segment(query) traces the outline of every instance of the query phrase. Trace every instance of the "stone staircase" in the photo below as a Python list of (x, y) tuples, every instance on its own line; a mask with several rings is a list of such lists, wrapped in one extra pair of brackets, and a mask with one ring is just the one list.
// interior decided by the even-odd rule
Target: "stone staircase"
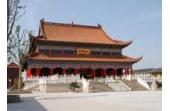
[(28, 87), (24, 87), (24, 90), (29, 91), (36, 91), (37, 90), (38, 91), (39, 84), (32, 84), (32, 85)]
[(75, 81), (80, 82), (80, 77), (76, 75), (77, 76), (71, 75), (69, 76), (55, 76), (43, 77), (39, 78), (35, 77), (30, 78), (25, 81), (25, 85), (24, 90), (28, 91), (39, 92), (68, 92), (69, 90), (69, 85), (70, 83)]
[[(69, 92), (70, 91), (69, 86), (71, 83), (48, 83), (46, 84), (36, 84), (33, 86), (32, 84), (32, 87), (27, 88), (29, 89), (24, 89), (27, 91), (31, 91), (35, 93), (36, 92), (44, 92), (48, 93), (63, 92)], [(76, 88), (76, 92), (79, 92), (83, 89), (78, 88), (77, 90)], [(81, 86), (81, 85), (79, 82), (78, 84)]]
[(128, 86), (130, 87), (132, 91), (146, 91), (147, 89), (138, 83), (137, 80), (133, 80), (129, 81), (130, 80), (123, 79), (122, 82), (123, 82)]
[[(58, 92), (69, 92), (70, 91), (69, 87), (71, 83), (59, 83), (55, 84), (47, 84), (46, 87), (46, 92), (48, 93), (51, 92), (49, 93)], [(77, 88), (76, 91), (77, 92), (81, 92), (82, 89), (81, 88)], [(79, 82), (78, 84), (81, 86)]]
[(116, 80), (112, 82), (107, 82), (107, 84), (111, 87), (113, 91), (131, 91), (131, 88), (129, 87), (120, 80)]
[(26, 90), (30, 90), (29, 91), (34, 89), (39, 85), (39, 81), (37, 80), (33, 80), (31, 81), (25, 81), (25, 87), (22, 89)]
[(112, 92), (113, 91), (111, 87), (109, 87), (109, 85), (105, 83), (94, 80), (91, 80), (89, 86), (89, 92)]

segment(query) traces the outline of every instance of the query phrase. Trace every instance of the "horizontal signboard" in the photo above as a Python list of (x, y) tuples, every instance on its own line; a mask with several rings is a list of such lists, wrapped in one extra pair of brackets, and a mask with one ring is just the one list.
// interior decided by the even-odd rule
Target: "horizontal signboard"
[(84, 48), (77, 48), (76, 50), (76, 54), (81, 55), (89, 55), (91, 51), (90, 49)]

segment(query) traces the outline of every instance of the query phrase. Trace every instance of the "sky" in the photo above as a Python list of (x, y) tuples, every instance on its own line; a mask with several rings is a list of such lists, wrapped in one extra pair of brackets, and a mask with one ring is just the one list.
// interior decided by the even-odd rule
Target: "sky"
[(147, 68), (152, 68), (162, 67), (162, 5), (161, 0), (22, 0), (22, 4), (26, 6), (25, 14), (19, 19), (17, 24), (19, 24), (25, 29), (33, 31), (34, 36), (38, 34), (39, 23), (40, 19), (44, 18), (46, 22), (47, 21), (52, 22), (67, 23), (71, 23), (72, 21), (76, 24), (89, 25), (94, 25), (101, 24), (104, 30), (111, 38), (120, 40), (125, 41), (133, 40), (133, 43), (124, 49), (123, 50), (123, 54), (133, 57), (138, 57), (143, 56), (143, 59), (139, 62), (133, 65), (134, 69)]

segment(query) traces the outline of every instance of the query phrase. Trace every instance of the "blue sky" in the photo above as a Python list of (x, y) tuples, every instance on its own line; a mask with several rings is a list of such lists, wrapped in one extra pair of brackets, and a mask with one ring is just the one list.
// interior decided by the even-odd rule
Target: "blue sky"
[(135, 57), (143, 56), (143, 59), (138, 63), (134, 65), (134, 68), (139, 68), (162, 67), (162, 7), (161, 0), (23, 0), (22, 4), (26, 5), (26, 12), (24, 16), (20, 20), (19, 18), (18, 24), (22, 25), (24, 29), (32, 30), (36, 36), (38, 29), (39, 21), (42, 17), (47, 21), (55, 22), (68, 23), (72, 21), (76, 24), (93, 25), (101, 24), (106, 33), (111, 37), (115, 39), (119, 39), (125, 41), (134, 40), (132, 44), (123, 50), (123, 54), (130, 56)]

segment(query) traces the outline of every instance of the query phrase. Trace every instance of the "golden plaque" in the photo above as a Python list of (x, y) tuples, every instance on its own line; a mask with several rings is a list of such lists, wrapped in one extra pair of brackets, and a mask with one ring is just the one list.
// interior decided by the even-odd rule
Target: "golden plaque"
[(86, 48), (77, 48), (76, 50), (76, 54), (81, 55), (89, 55), (90, 53), (90, 49)]

